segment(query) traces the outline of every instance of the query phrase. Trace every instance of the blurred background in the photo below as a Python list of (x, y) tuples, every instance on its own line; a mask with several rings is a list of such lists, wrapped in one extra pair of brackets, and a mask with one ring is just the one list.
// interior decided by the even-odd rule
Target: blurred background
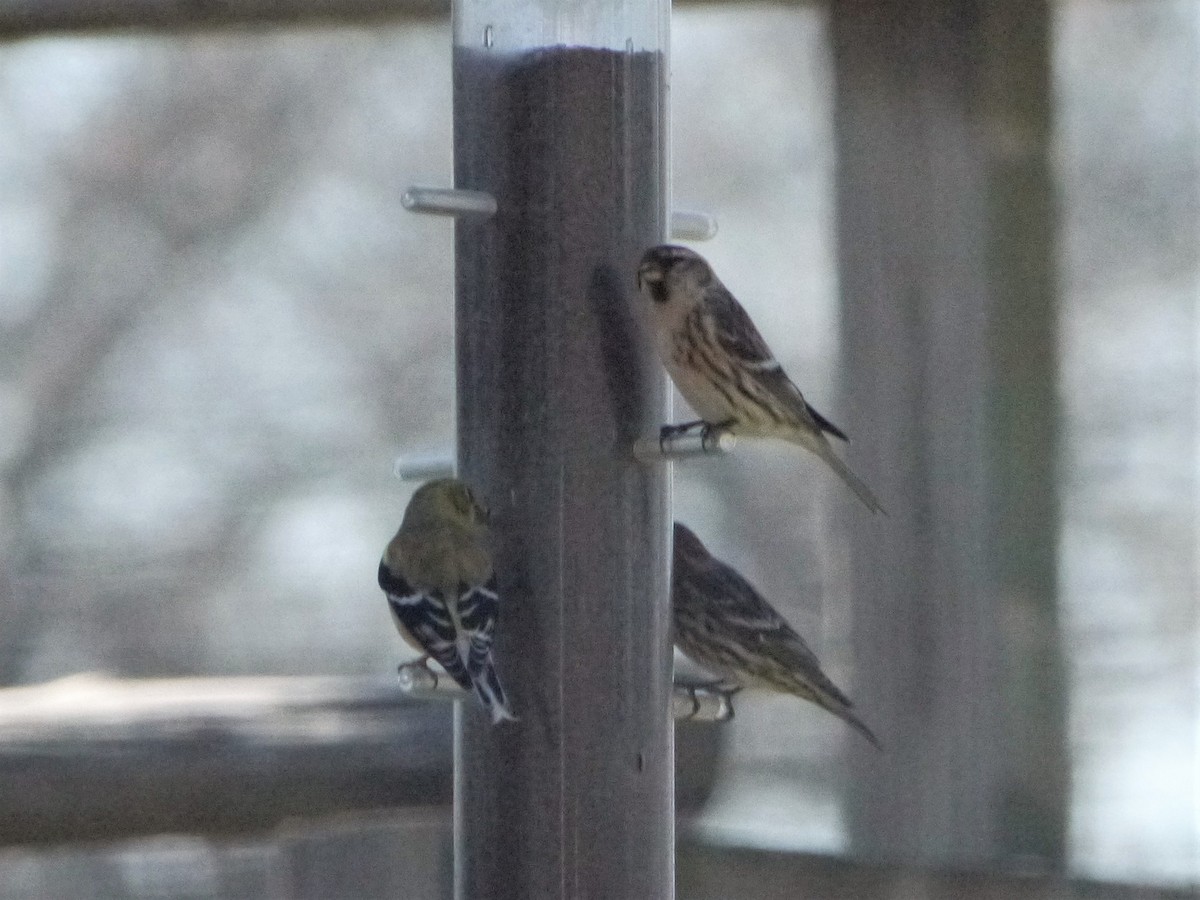
[[(6, 44), (0, 72), (0, 683), (17, 688), (89, 672), (125, 679), (196, 676), (387, 676), (404, 655), (374, 580), (376, 562), (414, 487), (391, 475), (396, 455), (452, 448), (454, 420), (452, 225), (401, 210), (404, 186), (451, 184), (450, 26), (425, 21), (377, 27), (33, 39)], [(1192, 890), (1200, 883), (1200, 527), (1200, 394), (1200, 6), (1192, 0), (1064, 0), (1052, 6), (1052, 155), (1057, 223), (1057, 440), (1056, 609), (1064, 676), (1061, 686), (1067, 741), (1063, 869), (1071, 876)], [(672, 138), (674, 202), (716, 215), (721, 233), (699, 249), (743, 302), (810, 402), (866, 445), (872, 423), (847, 418), (841, 392), (833, 57), (827, 8), (741, 5), (677, 8), (672, 23)], [(734, 455), (675, 467), (675, 513), (768, 596), (806, 638), (870, 723), (881, 701), (856, 673), (849, 609), (848, 494), (807, 457), (743, 443)], [(794, 699), (739, 696), (736, 720), (711, 739), (720, 752), (709, 801), (680, 828), (695, 843), (853, 857), (846, 810), (850, 733), (840, 721)], [(0, 896), (252, 897), (250, 884), (305, 897), (270, 874), (279, 835), (163, 836), (113, 844), (0, 849)], [(1057, 869), (1045, 860), (1013, 858), (997, 866)]]

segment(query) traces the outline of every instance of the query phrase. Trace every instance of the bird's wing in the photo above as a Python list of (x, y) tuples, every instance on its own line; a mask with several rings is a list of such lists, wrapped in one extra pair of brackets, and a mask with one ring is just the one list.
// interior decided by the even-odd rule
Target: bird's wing
[(443, 599), (435, 592), (414, 589), (409, 583), (381, 562), (379, 569), (379, 584), (386, 594), (389, 605), (397, 620), (433, 659), (464, 689), (471, 690), (472, 682), (458, 648), (457, 635), (453, 619)]
[(853, 703), (825, 674), (816, 655), (800, 635), (774, 607), (769, 604), (738, 571), (716, 559), (710, 576), (712, 580), (711, 590), (722, 600), (714, 613), (732, 643), (774, 662), (774, 678), (796, 690), (813, 695), (815, 701), (830, 709), (850, 709)]
[(676, 626), (707, 636), (706, 640), (729, 644), (737, 648), (752, 648), (788, 627), (786, 622), (737, 571), (711, 556), (704, 560), (681, 558), (677, 553), (673, 575), (674, 582), (672, 594)]
[(821, 430), (836, 437), (841, 440), (848, 443), (850, 438), (837, 426), (825, 417), (809, 404), (805, 401), (806, 410)]
[(721, 634), (724, 641), (736, 647), (772, 658), (788, 667), (797, 667), (807, 670), (819, 670), (818, 660), (799, 634), (789, 624), (736, 569), (712, 557), (709, 565), (690, 567), (685, 575), (686, 589), (678, 593), (682, 601), (690, 600), (694, 609), (693, 616), (701, 615), (711, 622), (710, 631)]
[(827, 432), (843, 440), (847, 438), (840, 429), (810, 406), (774, 356), (748, 314), (736, 299), (725, 288), (709, 289), (707, 306), (713, 317), (716, 341), (731, 358), (737, 361), (742, 369), (752, 373), (754, 383), (774, 400), (774, 404), (785, 420), (791, 420), (816, 432)]
[(463, 634), (468, 638), (466, 667), (477, 697), (490, 714), (494, 724), (504, 720), (516, 720), (496, 671), (492, 655), (493, 638), (497, 619), (499, 602), (494, 574), (485, 585), (461, 585), (457, 608)]
[(486, 585), (462, 585), (457, 610), (464, 634), (470, 641), (467, 663), (467, 667), (473, 678), (482, 672), (490, 658), (498, 610), (498, 597), (494, 575)]
[(715, 337), (720, 346), (735, 359), (748, 368), (760, 371), (778, 370), (779, 365), (749, 315), (737, 300), (724, 287), (710, 287), (706, 295), (706, 307), (712, 315), (715, 328)]

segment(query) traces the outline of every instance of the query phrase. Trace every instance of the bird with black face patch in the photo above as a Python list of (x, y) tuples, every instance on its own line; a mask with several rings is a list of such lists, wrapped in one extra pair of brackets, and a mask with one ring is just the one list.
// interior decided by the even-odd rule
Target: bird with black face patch
[(418, 662), (425, 664), (431, 657), (463, 688), (473, 693), (495, 723), (515, 719), (498, 676), (493, 659), (493, 639), (500, 605), (493, 568), (487, 512), (467, 485), (454, 477), (430, 481), (416, 490), (407, 507), (400, 528), (385, 550), (378, 569), (378, 583), (385, 593), (395, 623), (403, 639), (422, 655)]
[(828, 435), (847, 441), (844, 432), (809, 405), (770, 350), (745, 310), (698, 253), (677, 245), (659, 245), (645, 252), (637, 273), (638, 287), (651, 308), (657, 350), (663, 363), (683, 397), (700, 417), (700, 421), (680, 426), (666, 426), (664, 436), (700, 426), (707, 432), (719, 430), (746, 437), (782, 439), (807, 449), (826, 463), (855, 493), (872, 512), (885, 512), (869, 488), (833, 450)]

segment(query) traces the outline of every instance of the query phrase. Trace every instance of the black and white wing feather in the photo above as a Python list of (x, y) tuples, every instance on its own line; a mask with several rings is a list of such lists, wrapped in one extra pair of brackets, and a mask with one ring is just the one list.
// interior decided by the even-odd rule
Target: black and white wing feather
[(398, 625), (465, 690), (472, 690), (473, 686), (469, 671), (459, 647), (459, 636), (449, 609), (443, 599), (435, 593), (415, 590), (401, 577), (393, 572), (385, 563), (380, 562), (378, 580), (387, 597), (390, 609)]
[(507, 698), (495, 668), (492, 650), (494, 632), (498, 614), (499, 602), (494, 575), (486, 585), (471, 587), (462, 584), (458, 606), (463, 642), (460, 646), (468, 675), (479, 700), (490, 712), (495, 722), (505, 719), (515, 719), (508, 704)]

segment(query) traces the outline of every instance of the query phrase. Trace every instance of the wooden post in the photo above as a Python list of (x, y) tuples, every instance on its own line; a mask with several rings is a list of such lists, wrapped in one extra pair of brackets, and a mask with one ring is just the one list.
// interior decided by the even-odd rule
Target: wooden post
[[(634, 462), (632, 443), (665, 421), (665, 379), (644, 329), (634, 275), (641, 251), (664, 238), (664, 11), (656, 0), (588, 1), (566, 6), (461, 3), (455, 10), (455, 122), (456, 188), (489, 191), (499, 208), (489, 221), (460, 219), (456, 224), (459, 471), (490, 503), (497, 537), (496, 556), (503, 605), (497, 640), (498, 666), (520, 722), (493, 728), (474, 707), (463, 704), (457, 718), (455, 804), (456, 896), (462, 900), (589, 897), (637, 900), (673, 897), (674, 835), (666, 470)], [(586, 30), (619, 8), (625, 13), (590, 47)], [(553, 37), (570, 32), (569, 47)]]
[(988, 425), (994, 555), (992, 572), (1003, 617), (1007, 781), (1002, 810), (1003, 851), (1053, 869), (1063, 868), (1066, 857), (1069, 774), (1066, 667), (1058, 607), (1058, 553), (1061, 515), (1058, 484), (1060, 417), (1058, 347), (1058, 233), (1052, 160), (1051, 6), (1041, 2), (989, 5), (982, 24), (985, 53), (979, 108), (985, 119), (990, 154), (988, 273), (992, 296), (988, 345), (991, 367)]
[(848, 417), (865, 436), (851, 455), (871, 455), (859, 468), (883, 474), (877, 486), (892, 515), (886, 522), (853, 521), (855, 693), (889, 749), (883, 756), (852, 751), (850, 826), (855, 847), (867, 855), (922, 864), (974, 865), (1017, 852), (1055, 866), (1062, 859), (1065, 816), (1064, 702), (1055, 607), (1055, 320), (1050, 178), (1048, 173), (1049, 11), (1047, 3), (995, 4), (975, 0), (836, 0), (832, 14), (838, 153), (839, 244)]

